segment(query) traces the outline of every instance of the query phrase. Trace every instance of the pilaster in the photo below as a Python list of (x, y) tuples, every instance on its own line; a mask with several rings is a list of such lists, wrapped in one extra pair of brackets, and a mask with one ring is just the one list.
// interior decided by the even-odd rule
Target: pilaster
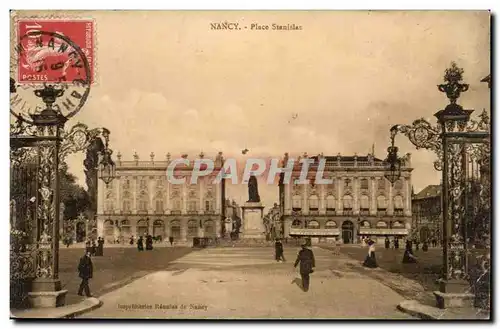
[(371, 201), (370, 208), (370, 215), (372, 216), (376, 215), (377, 211), (377, 197), (378, 177), (371, 177), (370, 180), (370, 196), (371, 194), (370, 203)]
[(337, 196), (338, 194), (337, 201), (337, 207), (336, 211), (337, 215), (342, 215), (343, 213), (343, 192), (345, 181), (345, 177), (340, 177), (335, 180), (335, 181), (337, 188)]

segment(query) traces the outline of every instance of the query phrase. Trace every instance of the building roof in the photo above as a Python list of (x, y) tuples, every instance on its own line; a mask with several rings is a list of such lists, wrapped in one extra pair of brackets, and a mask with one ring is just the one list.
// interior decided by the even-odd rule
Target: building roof
[(437, 197), (441, 195), (441, 191), (442, 189), (441, 185), (428, 185), (428, 186), (414, 196), (413, 199), (424, 199), (428, 198)]
[[(342, 162), (349, 162), (354, 161), (355, 156), (340, 156), (340, 160)], [(368, 162), (370, 157), (368, 156), (356, 156), (356, 160), (359, 162)], [(337, 161), (339, 157), (339, 156), (324, 156), (327, 162), (332, 161)], [(373, 158), (375, 162), (382, 162), (384, 161), (375, 157)], [(317, 160), (318, 158), (317, 154), (316, 156), (311, 156), (308, 158)]]

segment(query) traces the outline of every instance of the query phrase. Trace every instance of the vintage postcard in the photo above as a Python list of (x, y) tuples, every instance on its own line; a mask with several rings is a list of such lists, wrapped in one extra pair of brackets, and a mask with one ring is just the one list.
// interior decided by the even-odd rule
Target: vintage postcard
[(10, 19), (10, 309), (12, 318), (173, 319), (490, 319), (491, 165), (491, 89), (491, 12), (481, 11), (12, 11)]

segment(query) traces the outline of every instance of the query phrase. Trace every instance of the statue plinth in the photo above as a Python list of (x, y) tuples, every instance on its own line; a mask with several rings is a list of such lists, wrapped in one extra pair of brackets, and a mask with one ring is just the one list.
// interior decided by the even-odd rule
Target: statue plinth
[(266, 237), (265, 232), (265, 227), (263, 221), (263, 214), (264, 206), (259, 202), (246, 202), (242, 207), (242, 220), (243, 222), (242, 239), (248, 239), (265, 240)]

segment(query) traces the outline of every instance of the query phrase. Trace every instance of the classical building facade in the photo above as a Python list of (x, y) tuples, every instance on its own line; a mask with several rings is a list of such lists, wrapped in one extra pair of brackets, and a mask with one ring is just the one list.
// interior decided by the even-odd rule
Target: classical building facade
[(429, 185), (412, 197), (412, 218), (413, 216), (412, 228), (415, 233), (415, 237), (422, 241), (426, 241), (434, 239), (440, 244), (441, 238), (442, 214), (441, 185)]
[[(407, 236), (411, 227), (412, 212), (411, 205), (411, 159), (410, 154), (404, 155), (401, 170), (401, 177), (393, 186), (384, 176), (384, 162), (371, 155), (365, 156), (343, 156), (339, 154), (335, 156), (319, 156), (310, 157), (303, 155), (316, 162), (309, 167), (309, 184), (296, 184), (303, 165), (295, 161), (290, 184), (285, 184), (283, 173), (279, 184), (280, 201), (285, 237), (310, 237), (313, 242), (332, 242), (340, 239), (344, 243), (359, 243), (363, 237), (370, 237), (375, 240), (382, 240), (386, 237)], [(316, 169), (321, 158), (326, 158), (326, 164), (322, 178), (334, 180), (331, 184), (315, 184)], [(281, 164), (286, 165), (288, 159), (288, 153)]]
[[(175, 178), (186, 178), (185, 184), (172, 184), (167, 178), (167, 168), (171, 161), (169, 153), (164, 161), (157, 161), (152, 153), (149, 161), (139, 161), (139, 156), (135, 153), (133, 161), (122, 161), (119, 154), (116, 166), (116, 177), (108, 186), (99, 179), (98, 192), (97, 227), (98, 235), (105, 238), (109, 242), (118, 240), (127, 243), (132, 236), (136, 237), (148, 234), (163, 240), (173, 237), (175, 241), (185, 242), (190, 241), (195, 237), (215, 237), (220, 236), (224, 217), (224, 183), (213, 183), (223, 164), (223, 159), (221, 151), (215, 159), (215, 169), (210, 175), (199, 177), (196, 184), (191, 184), (191, 176), (195, 160), (189, 160), (190, 165), (178, 164), (175, 168)], [(200, 154), (197, 158), (203, 158), (205, 154)]]

